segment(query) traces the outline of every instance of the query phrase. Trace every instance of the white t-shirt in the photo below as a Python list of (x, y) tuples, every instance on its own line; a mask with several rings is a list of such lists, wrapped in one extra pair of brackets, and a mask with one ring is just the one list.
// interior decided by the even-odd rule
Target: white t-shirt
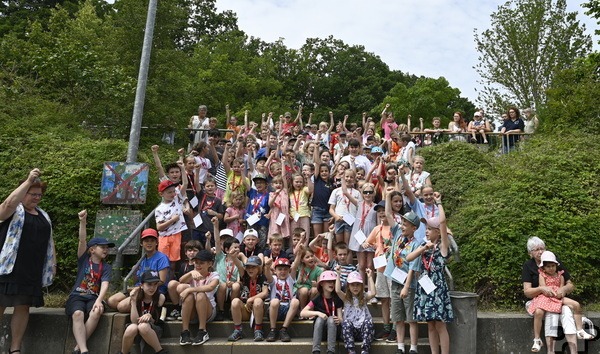
[[(330, 196), (328, 203), (330, 205), (335, 205), (335, 210), (336, 214), (340, 215), (349, 214), (356, 217), (357, 210), (357, 206), (355, 205), (344, 195), (341, 187), (338, 188), (334, 189)], [(359, 200), (361, 196), (359, 191), (353, 188), (349, 190), (350, 194), (357, 200)]]
[(155, 210), (155, 219), (157, 224), (163, 223), (171, 219), (175, 215), (179, 215), (179, 220), (173, 224), (169, 225), (166, 229), (162, 231), (158, 231), (159, 236), (168, 236), (176, 234), (182, 231), (187, 230), (187, 225), (183, 213), (183, 199), (177, 196), (170, 203), (161, 202)]

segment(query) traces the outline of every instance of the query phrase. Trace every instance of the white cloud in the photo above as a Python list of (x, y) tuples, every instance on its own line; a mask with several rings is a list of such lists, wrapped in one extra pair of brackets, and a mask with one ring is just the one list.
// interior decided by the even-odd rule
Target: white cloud
[[(306, 38), (324, 38), (330, 35), (351, 45), (363, 45), (367, 50), (379, 56), (393, 69), (430, 77), (444, 76), (452, 86), (460, 89), (463, 95), (475, 102), (478, 76), (474, 69), (477, 58), (473, 36), (473, 29), (482, 30), (488, 28), (489, 15), (505, 1), (483, 0), (398, 0), (394, 1), (376, 0), (371, 1), (353, 0), (216, 0), (219, 11), (232, 10), (237, 14), (240, 28), (248, 34), (269, 42), (282, 38), (288, 47), (299, 48), (305, 43)], [(585, 15), (580, 15), (580, 21), (585, 22), (590, 34), (598, 26)], [(569, 10), (582, 12), (579, 4), (586, 1), (579, 0), (576, 4), (571, 2), (568, 6)]]

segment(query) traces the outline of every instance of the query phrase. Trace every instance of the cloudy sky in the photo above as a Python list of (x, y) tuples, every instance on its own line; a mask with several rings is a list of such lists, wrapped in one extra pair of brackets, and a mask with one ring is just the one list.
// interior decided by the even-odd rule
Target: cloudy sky
[[(368, 51), (376, 54), (393, 69), (417, 75), (437, 78), (442, 76), (449, 80), (451, 86), (459, 88), (464, 96), (476, 102), (475, 88), (479, 77), (473, 68), (477, 58), (473, 35), (475, 27), (479, 32), (488, 28), (490, 16), (504, 1), (496, 0), (283, 0), (216, 0), (219, 11), (232, 10), (237, 14), (240, 28), (248, 34), (269, 42), (282, 38), (287, 47), (300, 48), (307, 38), (324, 38), (330, 35), (351, 45), (363, 45)], [(598, 27), (595, 22), (584, 15), (580, 4), (586, 2), (581, 0), (567, 0), (569, 11), (578, 11), (580, 20), (585, 23), (589, 34)]]

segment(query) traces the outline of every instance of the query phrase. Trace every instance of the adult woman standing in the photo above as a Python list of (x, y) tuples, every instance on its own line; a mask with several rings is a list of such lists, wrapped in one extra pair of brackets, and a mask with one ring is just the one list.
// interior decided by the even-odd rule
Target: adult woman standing
[(466, 137), (461, 133), (465, 133), (467, 130), (467, 125), (463, 117), (462, 113), (457, 111), (453, 115), (453, 121), (449, 122), (448, 130), (452, 133), (454, 133), (450, 138), (451, 141), (461, 141), (466, 142)]
[(6, 307), (13, 307), (14, 311), (11, 320), (11, 343), (9, 353), (20, 353), (22, 341), (28, 323), (30, 306), (40, 307), (44, 305), (42, 287), (50, 285), (56, 270), (56, 260), (50, 218), (38, 205), (47, 185), (39, 180), (40, 172), (37, 168), (30, 171), (28, 176), (8, 197), (0, 206), (0, 316), (4, 314)]

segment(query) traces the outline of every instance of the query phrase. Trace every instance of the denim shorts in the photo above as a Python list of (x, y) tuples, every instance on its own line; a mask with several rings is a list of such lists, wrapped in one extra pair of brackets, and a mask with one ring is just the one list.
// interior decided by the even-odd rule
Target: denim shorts
[(351, 233), (352, 228), (353, 227), (349, 225), (344, 221), (336, 221), (335, 224), (335, 233), (338, 234), (345, 233), (343, 232)]
[(312, 206), (311, 224), (318, 224), (330, 221), (331, 220), (331, 216), (328, 209), (320, 208), (322, 207)]

